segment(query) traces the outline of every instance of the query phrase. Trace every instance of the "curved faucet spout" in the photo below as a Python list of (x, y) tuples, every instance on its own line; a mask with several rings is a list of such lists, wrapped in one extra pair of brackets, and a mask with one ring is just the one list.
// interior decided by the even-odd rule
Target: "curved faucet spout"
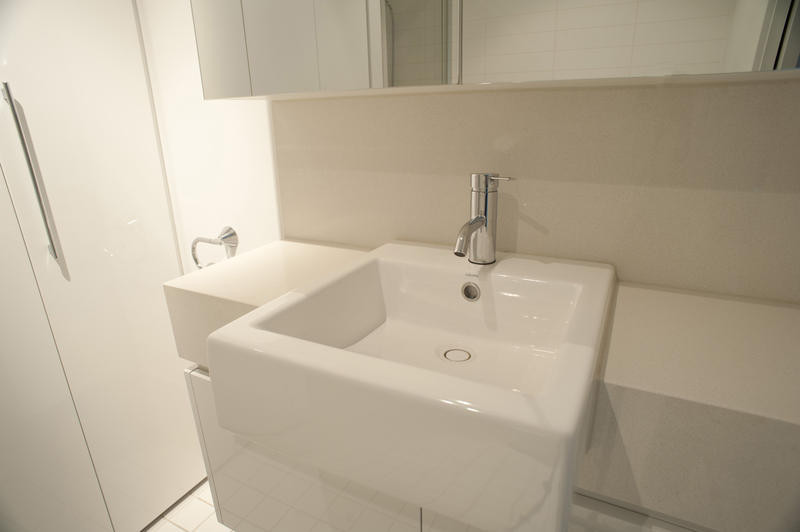
[(454, 248), (454, 254), (460, 257), (464, 257), (469, 249), (469, 245), (472, 234), (486, 225), (487, 221), (486, 216), (477, 216), (464, 224), (459, 230)]

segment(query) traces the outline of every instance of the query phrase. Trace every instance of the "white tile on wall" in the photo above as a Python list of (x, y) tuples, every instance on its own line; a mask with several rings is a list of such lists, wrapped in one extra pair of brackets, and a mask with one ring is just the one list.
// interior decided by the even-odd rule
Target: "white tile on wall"
[(486, 23), (482, 20), (475, 20), (477, 21), (464, 22), (463, 38), (462, 43), (463, 48), (464, 60), (485, 55), (486, 31)]
[(632, 66), (669, 65), (679, 65), (701, 63), (714, 63), (723, 61), (727, 43), (724, 39), (715, 41), (707, 41), (680, 43), (646, 45), (634, 47), (632, 62)]
[[(726, 66), (752, 63), (754, 39), (750, 37), (739, 38), (742, 44), (733, 50), (727, 43), (732, 38), (733, 14), (738, 0), (562, 0), (542, 2), (492, 2), (488, 0), (465, 0), (463, 42), (464, 81), (468, 83), (494, 81), (521, 81), (552, 78), (566, 79), (570, 76), (597, 76), (604, 72), (610, 76), (651, 75), (698, 72), (699, 65), (711, 65), (709, 73), (723, 71)], [(545, 52), (556, 49), (552, 75), (545, 74), (542, 57), (525, 56), (515, 59), (510, 56)], [(720, 57), (721, 48), (727, 49), (729, 57)], [(525, 79), (523, 72), (530, 72), (532, 77)], [(760, 20), (748, 25), (757, 28)], [(622, 48), (628, 46), (627, 57)], [(641, 47), (634, 51), (632, 45)]]
[(398, 25), (395, 25), (394, 41), (396, 47), (412, 46), (424, 42), (425, 36), (425, 28), (404, 28)]
[(393, 0), (391, 4), (394, 38), (393, 79), (394, 86), (407, 86), (441, 84), (443, 79), (442, 75), (444, 56), (443, 50), (444, 34), (442, 24), (442, 0)]
[(557, 0), (558, 9), (570, 9), (584, 7), (588, 7), (623, 3), (627, 3), (632, 0)]
[(673, 64), (638, 66), (632, 66), (630, 69), (630, 76), (657, 76), (679, 74), (702, 74), (726, 72), (724, 63), (720, 62), (715, 62), (711, 63), (701, 63), (677, 65)]
[(606, 78), (627, 77), (632, 75), (632, 68), (627, 67), (607, 68), (593, 68), (570, 70), (572, 69), (554, 70), (553, 79), (589, 79)]
[(637, 17), (639, 22), (646, 22), (722, 16), (731, 14), (738, 0), (640, 0)]
[(497, 17), (547, 11), (554, 11), (557, 7), (557, 0), (505, 0), (501, 1), (493, 0), (464, 0), (465, 11), (464, 12), (464, 21), (479, 19), (484, 19), (490, 17)]
[(486, 72), (489, 74), (497, 72), (516, 72), (531, 71), (552, 70), (553, 64), (554, 52), (550, 51), (548, 52), (511, 54), (507, 54), (492, 56), (487, 56)]
[(585, 28), (634, 24), (636, 20), (637, 8), (637, 2), (627, 2), (623, 3), (559, 10), (558, 15), (557, 28), (560, 30), (564, 29)]
[(476, 57), (465, 60), (462, 66), (463, 72), (463, 76), (484, 76), (486, 71), (485, 66), (485, 56), (479, 56), (481, 57)]
[(551, 69), (545, 69), (547, 70), (511, 72), (500, 72), (488, 74), (486, 77), (490, 77), (492, 82), (510, 82), (541, 81), (553, 79), (554, 71)]
[(487, 81), (485, 73), (466, 73), (466, 72), (462, 74), (462, 82), (465, 84), (475, 84), (482, 83)]
[(552, 31), (555, 29), (556, 11), (546, 11), (544, 12), (536, 12), (524, 14), (486, 18), (486, 36), (492, 36)]
[(556, 48), (559, 50), (582, 49), (588, 49), (610, 47), (628, 46), (633, 45), (635, 26), (631, 25), (601, 27), (595, 28), (587, 28), (564, 30), (559, 30), (556, 34)]
[(727, 39), (730, 31), (731, 19), (728, 15), (719, 17), (703, 18), (645, 23), (639, 23), (636, 27), (635, 44), (650, 44)]
[(631, 52), (632, 48), (628, 46), (617, 47), (579, 50), (558, 50), (555, 55), (555, 62), (554, 64), (556, 69), (584, 69), (601, 68), (624, 67), (629, 65), (631, 60)]
[(485, 41), (485, 54), (491, 55), (539, 52), (553, 50), (555, 46), (556, 40), (555, 32), (526, 33), (506, 35), (487, 37)]

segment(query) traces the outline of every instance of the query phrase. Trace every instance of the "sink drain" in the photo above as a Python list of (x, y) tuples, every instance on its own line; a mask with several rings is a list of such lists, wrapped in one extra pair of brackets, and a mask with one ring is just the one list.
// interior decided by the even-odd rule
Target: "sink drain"
[(446, 351), (442, 355), (445, 360), (453, 362), (464, 362), (469, 360), (472, 355), (468, 351), (461, 349), (450, 349)]

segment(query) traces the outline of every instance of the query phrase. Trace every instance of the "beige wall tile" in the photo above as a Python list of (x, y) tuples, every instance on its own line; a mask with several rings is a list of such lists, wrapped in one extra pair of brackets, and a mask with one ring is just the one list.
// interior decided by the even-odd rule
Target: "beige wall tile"
[(646, 22), (687, 19), (693, 18), (722, 16), (731, 14), (736, 6), (736, 0), (640, 0), (637, 17), (640, 22)]
[(800, 79), (778, 81), (513, 90), (377, 96), (273, 102), (276, 160), (285, 237), (345, 243), (368, 247), (399, 239), (451, 245), (456, 231), (468, 216), (468, 173), (494, 170), (519, 179), (502, 185), (498, 242), (501, 249), (550, 256), (614, 263), (621, 280), (795, 302), (800, 302), (800, 238), (800, 149)]
[(637, 2), (628, 2), (605, 5), (583, 7), (572, 9), (563, 9), (558, 12), (557, 28), (561, 30), (577, 28), (586, 28), (606, 26), (615, 26), (633, 24), (636, 20), (637, 6)]

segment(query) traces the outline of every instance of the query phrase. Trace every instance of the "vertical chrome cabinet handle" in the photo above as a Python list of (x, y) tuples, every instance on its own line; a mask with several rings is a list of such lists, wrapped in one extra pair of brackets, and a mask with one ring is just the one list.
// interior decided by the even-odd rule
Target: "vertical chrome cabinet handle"
[(214, 245), (220, 245), (224, 247), (227, 259), (235, 256), (238, 245), (238, 236), (236, 232), (233, 228), (226, 226), (221, 231), (217, 238), (201, 237), (196, 237), (191, 244), (191, 254), (196, 266), (200, 269), (211, 265), (214, 263), (200, 264), (197, 254), (197, 245), (200, 243), (206, 243)]
[(27, 165), (38, 203), (39, 208), (44, 224), (49, 243), (48, 249), (54, 258), (58, 259), (58, 252), (54, 242), (55, 228), (46, 208), (43, 195), (44, 185), (41, 177), (37, 171), (37, 167), (34, 163), (32, 145), (26, 133), (28, 131), (23, 122), (24, 118), (19, 111), (14, 100), (8, 82), (2, 82), (2, 91), (3, 97), (10, 107), (11, 112), (23, 149)]

